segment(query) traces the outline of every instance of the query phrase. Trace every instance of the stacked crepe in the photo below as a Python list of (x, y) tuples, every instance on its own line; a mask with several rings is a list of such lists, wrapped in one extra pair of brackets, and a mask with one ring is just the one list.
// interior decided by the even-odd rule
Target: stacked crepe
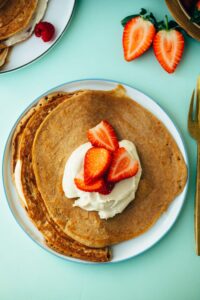
[[(13, 138), (12, 151), (12, 168), (13, 176), (18, 188), (22, 203), (31, 219), (43, 235), (48, 246), (56, 251), (65, 255), (86, 260), (102, 262), (110, 259), (111, 255), (109, 246), (135, 237), (147, 231), (158, 219), (178, 194), (182, 192), (187, 178), (187, 169), (181, 153), (176, 143), (161, 121), (144, 108), (127, 96), (123, 86), (118, 86), (115, 90), (107, 91), (87, 90), (68, 93), (63, 92), (51, 94), (40, 100), (37, 105), (30, 109), (17, 125)], [(87, 141), (86, 132), (104, 119), (108, 120), (116, 130), (119, 139), (128, 139), (136, 145), (141, 161), (143, 173), (135, 198), (123, 212), (107, 220), (100, 218), (97, 212), (84, 210), (73, 206), (74, 199), (67, 199), (62, 188), (62, 179), (66, 162), (73, 151), (79, 146)]]
[(29, 38), (32, 34), (34, 30), (35, 26), (43, 17), (47, 8), (47, 4), (48, 0), (28, 0), (30, 1), (22, 0), (1, 0), (0, 5), (0, 68), (6, 63), (9, 52), (12, 46), (25, 40)]

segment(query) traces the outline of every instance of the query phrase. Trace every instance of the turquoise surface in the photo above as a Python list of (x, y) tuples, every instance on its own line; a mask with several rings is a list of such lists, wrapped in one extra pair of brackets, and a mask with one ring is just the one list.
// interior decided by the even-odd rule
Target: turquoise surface
[(86, 265), (64, 261), (46, 252), (36, 245), (22, 230), (17, 224), (8, 207), (3, 189), (2, 176), (0, 188), (1, 195), (0, 208), (0, 300), (7, 300), (45, 300), (68, 299), (79, 300), (101, 299), (169, 300), (196, 300), (200, 299), (200, 257), (196, 257), (193, 228), (196, 152), (195, 142), (189, 137), (187, 130), (187, 114), (190, 97), (200, 70), (200, 44), (187, 36), (183, 59), (175, 74), (171, 75), (166, 74), (156, 61), (152, 49), (142, 57), (131, 63), (124, 62), (121, 43), (122, 29), (120, 22), (122, 18), (139, 10), (141, 6), (149, 9), (154, 12), (156, 17), (161, 18), (168, 12), (164, 1), (158, 0), (129, 1), (109, 0), (96, 1), (92, 0), (81, 0), (77, 2), (73, 19), (67, 31), (58, 45), (48, 54), (40, 60), (29, 66), (16, 72), (0, 75), (0, 144), (1, 164), (3, 152), (7, 137), (14, 123), (19, 115), (34, 99), (47, 90), (61, 83), (73, 80), (87, 78), (104, 78), (122, 81), (142, 91), (154, 99), (163, 107), (179, 128), (183, 136), (189, 156), (191, 171), (189, 190), (186, 201), (180, 216), (170, 232), (159, 243), (143, 254), (127, 261), (112, 265)]

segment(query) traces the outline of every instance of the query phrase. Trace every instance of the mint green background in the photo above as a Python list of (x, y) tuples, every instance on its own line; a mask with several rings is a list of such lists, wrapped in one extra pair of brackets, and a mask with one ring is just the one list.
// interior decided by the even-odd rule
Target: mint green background
[(67, 31), (58, 45), (47, 55), (35, 63), (16, 72), (0, 75), (0, 147), (1, 159), (8, 134), (20, 113), (38, 96), (54, 86), (68, 81), (85, 78), (104, 78), (122, 81), (139, 89), (157, 101), (166, 111), (180, 129), (185, 141), (189, 156), (191, 169), (190, 184), (186, 202), (180, 216), (172, 230), (158, 243), (148, 251), (137, 257), (121, 263), (104, 265), (86, 265), (64, 261), (44, 251), (29, 239), (17, 224), (9, 210), (3, 190), (1, 177), (0, 226), (0, 299), (5, 300), (17, 299), (24, 300), (35, 299), (40, 300), (69, 299), (78, 300), (102, 299), (167, 300), (200, 300), (200, 258), (195, 255), (195, 248), (193, 228), (193, 223), (196, 153), (195, 143), (189, 136), (187, 132), (187, 113), (190, 97), (200, 70), (200, 43), (187, 37), (183, 59), (175, 74), (169, 75), (163, 71), (157, 62), (151, 50), (138, 60), (128, 63), (124, 61), (121, 44), (122, 28), (119, 21), (127, 15), (138, 11), (142, 7), (150, 8), (160, 20), (167, 11), (164, 1), (158, 0), (98, 0), (81, 0), (77, 2), (73, 19)]

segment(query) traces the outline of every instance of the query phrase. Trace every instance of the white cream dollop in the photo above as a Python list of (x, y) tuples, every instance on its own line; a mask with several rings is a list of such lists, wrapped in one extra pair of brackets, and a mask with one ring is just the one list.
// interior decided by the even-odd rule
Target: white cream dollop
[(107, 195), (103, 195), (97, 192), (86, 192), (78, 189), (74, 183), (74, 179), (77, 175), (83, 168), (84, 158), (86, 153), (88, 149), (92, 147), (91, 143), (86, 143), (82, 145), (75, 149), (67, 161), (65, 166), (62, 183), (63, 190), (67, 198), (79, 198), (74, 202), (74, 206), (79, 206), (79, 207), (88, 211), (97, 211), (101, 219), (106, 219), (110, 218), (123, 211), (127, 206), (135, 197), (136, 190), (137, 190), (142, 171), (140, 162), (135, 145), (131, 142), (127, 140), (123, 140), (119, 142), (120, 147), (123, 147), (127, 150), (134, 160), (138, 160), (139, 164), (139, 169), (136, 175), (134, 176), (116, 183), (111, 193)]

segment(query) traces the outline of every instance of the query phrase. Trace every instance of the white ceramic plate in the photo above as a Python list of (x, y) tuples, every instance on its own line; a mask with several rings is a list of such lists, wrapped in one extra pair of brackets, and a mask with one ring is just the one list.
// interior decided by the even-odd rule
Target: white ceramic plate
[(40, 38), (36, 38), (34, 34), (28, 39), (14, 46), (9, 56), (8, 62), (0, 72), (3, 73), (15, 70), (25, 66), (33, 62), (37, 59), (40, 58), (50, 50), (58, 41), (64, 33), (71, 18), (75, 4), (75, 0), (49, 0), (46, 12), (43, 20), (52, 23), (55, 27), (56, 30), (55, 37), (52, 41), (45, 43)]
[[(149, 231), (134, 239), (119, 244), (112, 247), (113, 257), (111, 263), (118, 262), (135, 256), (143, 252), (148, 249), (156, 243), (167, 233), (174, 223), (178, 216), (183, 205), (187, 190), (188, 181), (183, 191), (172, 203), (169, 208)], [(9, 136), (5, 149), (3, 164), (3, 176), (5, 192), (7, 197), (8, 203), (15, 218), (19, 224), (32, 239), (45, 249), (54, 254), (67, 260), (83, 262), (83, 261), (64, 256), (57, 253), (48, 248), (45, 244), (42, 236), (29, 219), (21, 205), (19, 199), (12, 182), (10, 169), (11, 149), (11, 139), (16, 124), (15, 124)], [(123, 84), (126, 89), (129, 96), (153, 113), (158, 118), (163, 122), (176, 141), (188, 166), (188, 160), (187, 155), (182, 138), (181, 138), (180, 134), (174, 124), (162, 108), (151, 99), (139, 91), (127, 85)], [(61, 90), (69, 92), (81, 89), (106, 90), (115, 89), (117, 82), (106, 80), (99, 80), (91, 79), (89, 80), (75, 81), (61, 85), (47, 92), (34, 101), (31, 106), (43, 96), (53, 91)], [(17, 121), (20, 119), (25, 112), (24, 111)]]

